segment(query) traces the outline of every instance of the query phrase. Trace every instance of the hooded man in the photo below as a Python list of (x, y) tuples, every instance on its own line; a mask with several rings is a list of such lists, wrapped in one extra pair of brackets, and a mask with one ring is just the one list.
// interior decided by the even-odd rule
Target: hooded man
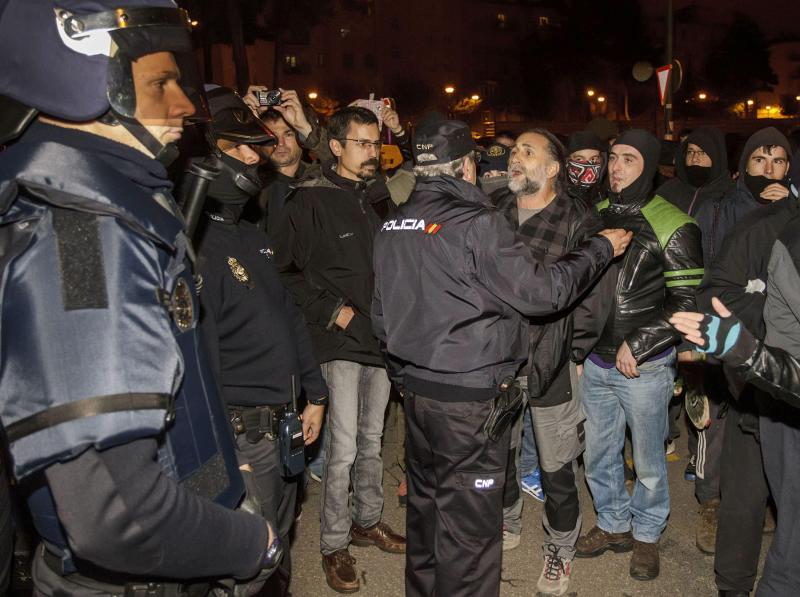
[(709, 201), (720, 201), (734, 186), (728, 170), (727, 155), (724, 134), (717, 128), (700, 128), (695, 130), (680, 144), (675, 161), (676, 177), (667, 181), (657, 189), (657, 193), (691, 216), (696, 214), (701, 205)]
[[(577, 541), (577, 557), (595, 557), (608, 550), (620, 552), (633, 550), (629, 575), (642, 581), (659, 575), (658, 543), (669, 514), (669, 494), (664, 448), (667, 431), (667, 407), (673, 391), (675, 348), (681, 337), (667, 321), (672, 313), (693, 308), (695, 287), (701, 283), (703, 272), (699, 228), (691, 218), (652, 191), (652, 181), (658, 166), (660, 147), (658, 141), (647, 131), (634, 129), (623, 132), (609, 151), (609, 198), (597, 205), (605, 225), (636, 230), (633, 243), (619, 264), (617, 284), (608, 318), (600, 338), (585, 363), (580, 385), (586, 417), (586, 476), (598, 515), (597, 525)], [(625, 489), (622, 453), (626, 423), (631, 431), (637, 478), (632, 497)]]
[[(687, 478), (695, 477), (695, 491), (700, 507), (696, 535), (696, 544), (701, 551), (709, 554), (714, 552), (719, 498), (719, 487), (720, 455), (725, 422), (724, 412), (720, 416), (720, 406), (729, 399), (721, 369), (718, 365), (706, 364), (699, 372), (703, 377), (699, 379), (697, 366), (689, 366), (681, 371), (685, 386), (708, 395), (710, 425), (698, 432), (690, 428), (690, 444), (693, 454), (687, 469)], [(680, 145), (675, 163), (677, 175), (659, 187), (657, 193), (689, 215), (704, 213), (718, 214), (722, 200), (735, 186), (728, 171), (727, 156), (724, 134), (717, 128), (700, 128), (691, 132)], [(710, 264), (709, 244), (704, 241), (717, 232), (697, 216), (704, 242), (704, 263)]]
[(594, 206), (603, 199), (603, 183), (607, 165), (608, 145), (598, 138), (596, 134), (588, 130), (574, 133), (569, 137), (567, 149), (568, 154), (566, 166), (568, 185), (568, 191), (572, 196), (582, 199), (588, 206)]
[(734, 188), (729, 191), (720, 203), (708, 202), (697, 213), (696, 217), (703, 233), (704, 255), (710, 262), (718, 252), (726, 235), (733, 229), (743, 216), (761, 206), (766, 205), (789, 196), (789, 174), (791, 147), (787, 138), (779, 131), (773, 127), (767, 127), (756, 132), (745, 143), (738, 166), (739, 177)]

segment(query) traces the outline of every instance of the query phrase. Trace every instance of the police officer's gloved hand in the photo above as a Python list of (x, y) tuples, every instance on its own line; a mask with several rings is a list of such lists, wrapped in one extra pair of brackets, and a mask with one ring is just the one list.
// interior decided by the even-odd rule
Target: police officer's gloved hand
[(700, 334), (704, 342), (697, 350), (709, 356), (733, 365), (741, 364), (748, 360), (755, 350), (759, 343), (736, 316), (732, 314), (727, 317), (721, 317), (717, 315), (706, 314), (700, 325)]

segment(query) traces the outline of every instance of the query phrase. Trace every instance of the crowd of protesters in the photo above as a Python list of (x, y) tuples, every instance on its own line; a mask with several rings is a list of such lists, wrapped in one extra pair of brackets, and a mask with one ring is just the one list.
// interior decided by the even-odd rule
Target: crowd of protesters
[[(543, 503), (544, 542), (537, 590), (544, 595), (566, 595), (575, 559), (631, 551), (630, 577), (645, 581), (659, 576), (659, 542), (671, 512), (665, 455), (674, 450), (676, 420), (686, 408), (690, 424), (690, 457), (684, 477), (694, 483), (698, 502), (696, 548), (712, 555), (719, 595), (748, 595), (755, 587), (762, 532), (777, 513), (777, 526), (757, 595), (791, 595), (800, 591), (798, 527), (800, 431), (791, 383), (792, 361), (770, 361), (756, 377), (748, 371), (754, 346), (776, 347), (800, 359), (800, 254), (797, 249), (800, 160), (797, 131), (788, 137), (773, 127), (759, 130), (743, 143), (731, 172), (725, 134), (711, 127), (686, 131), (679, 142), (660, 142), (651, 133), (598, 121), (565, 138), (543, 128), (504, 132), (478, 146), (468, 125), (431, 111), (410, 129), (388, 103), (377, 112), (351, 104), (322, 123), (293, 90), (282, 90), (279, 104), (261, 106), (256, 85), (243, 95), (211, 84), (207, 89), (218, 174), (209, 187), (204, 218), (196, 234), (197, 269), (203, 278), (199, 324), (232, 425), (242, 473), (259, 512), (285, 546), (280, 564), (247, 585), (263, 594), (289, 595), (292, 574), (290, 536), (308, 479), (321, 483), (320, 554), (328, 586), (341, 593), (357, 592), (361, 584), (348, 545), (369, 546), (406, 557), (406, 595), (498, 595), (502, 552), (519, 547), (524, 493)], [(405, 535), (384, 522), (382, 439), (387, 407), (393, 396), (406, 414), (407, 521)], [(285, 396), (301, 399), (306, 471), (299, 475), (282, 468), (278, 424), (291, 408)], [(598, 516), (595, 527), (583, 529), (578, 486), (581, 465)], [(385, 157), (388, 137), (404, 160), (390, 167)], [(731, 354), (743, 354), (744, 367), (724, 363)], [(191, 185), (191, 176), (177, 175), (177, 185)]]
[[(544, 503), (543, 566), (537, 589), (544, 594), (566, 594), (574, 558), (598, 557), (606, 551), (631, 552), (630, 575), (643, 581), (659, 576), (659, 541), (671, 512), (664, 454), (674, 450), (675, 422), (686, 404), (692, 422), (686, 480), (694, 483), (699, 506), (695, 543), (700, 551), (713, 554), (717, 586), (723, 595), (745, 595), (754, 589), (762, 532), (777, 508), (778, 526), (758, 595), (791, 595), (800, 585), (793, 565), (796, 492), (790, 464), (796, 440), (795, 410), (771, 399), (720, 360), (683, 340), (669, 320), (677, 313), (710, 309), (717, 296), (758, 340), (770, 336), (764, 306), (770, 295), (769, 257), (781, 234), (796, 225), (800, 154), (786, 135), (769, 126), (738, 145), (737, 167), (730, 171), (725, 134), (711, 127), (684, 131), (679, 142), (661, 142), (643, 130), (622, 130), (599, 121), (565, 139), (545, 129), (501, 133), (481, 147), (459, 137), (454, 122), (435, 112), (424, 116), (411, 135), (389, 105), (378, 115), (359, 107), (342, 108), (323, 128), (308, 108), (303, 110), (292, 91), (281, 106), (262, 109), (248, 93), (245, 100), (277, 136), (277, 145), (260, 148), (262, 191), (249, 207), (254, 221), (271, 236), (281, 277), (303, 313), (331, 396), (321, 450), (315, 461), (322, 486), (320, 549), (328, 585), (343, 593), (360, 589), (349, 544), (374, 545), (390, 553), (407, 553), (407, 594), (491, 594), (499, 589), (500, 551), (519, 546), (523, 492)], [(450, 215), (419, 216), (437, 179), (463, 181), (445, 194), (451, 202), (467, 193), (511, 233), (512, 246), (524, 246), (540, 267), (559, 267), (603, 228), (633, 231), (630, 247), (559, 306), (536, 310), (525, 306), (523, 284), (536, 275), (519, 261), (512, 272), (495, 263), (506, 287), (498, 291), (480, 266), (471, 283), (496, 296), (515, 288), (518, 300), (507, 299), (526, 319), (524, 358), (508, 358), (525, 400), (509, 430), (501, 476), (474, 467), (469, 471), (486, 489), (458, 481), (458, 464), (425, 463), (421, 450), (439, 455), (456, 445), (431, 440), (473, 434), (484, 463), (499, 461), (486, 453), (480, 426), (468, 431), (430, 427), (433, 419), (459, 419), (451, 403), (490, 405), (501, 380), (495, 371), (490, 384), (470, 376), (498, 354), (467, 359), (456, 308), (446, 301), (457, 292), (430, 277), (432, 247), (383, 242), (384, 232), (406, 230), (446, 241)], [(381, 448), (384, 415), (391, 391), (398, 392), (407, 411), (408, 541), (379, 520), (383, 504)], [(582, 530), (576, 478), (581, 461), (597, 514), (597, 526)], [(781, 295), (788, 305), (770, 316), (796, 348), (797, 294)], [(389, 129), (406, 162), (392, 169), (381, 167), (382, 142)], [(474, 238), (475, 261), (489, 251), (506, 254), (487, 230)], [(458, 492), (496, 492), (493, 500), (479, 503), (459, 502)], [(494, 533), (464, 524), (473, 510)], [(516, 337), (501, 334), (502, 352), (518, 350)], [(633, 466), (623, 459), (628, 433)], [(459, 381), (446, 380), (446, 370), (459, 374)], [(447, 361), (445, 349), (461, 355)]]

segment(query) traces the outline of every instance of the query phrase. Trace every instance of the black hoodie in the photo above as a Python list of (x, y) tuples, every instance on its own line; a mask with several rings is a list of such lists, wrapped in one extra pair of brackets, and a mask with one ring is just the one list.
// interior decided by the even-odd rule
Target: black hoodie
[[(701, 206), (708, 201), (720, 201), (734, 186), (728, 170), (727, 154), (724, 135), (718, 128), (699, 128), (691, 133), (679, 146), (678, 157), (675, 162), (676, 172), (676, 177), (667, 181), (658, 188), (656, 192), (689, 215), (695, 215)], [(707, 153), (712, 162), (706, 183), (698, 187), (691, 184), (686, 162), (686, 152), (690, 143), (698, 146)]]
[[(791, 155), (790, 145), (786, 137), (774, 127), (767, 127), (756, 132), (747, 141), (742, 152), (738, 168), (740, 175), (736, 183), (720, 202), (710, 202), (701, 206), (696, 217), (703, 233), (703, 246), (705, 259), (708, 265), (719, 252), (725, 237), (745, 215), (758, 208), (764, 206), (753, 195), (744, 182), (748, 161), (753, 151), (765, 145), (778, 145), (785, 149), (787, 156)], [(788, 177), (785, 177), (781, 183), (789, 187)]]

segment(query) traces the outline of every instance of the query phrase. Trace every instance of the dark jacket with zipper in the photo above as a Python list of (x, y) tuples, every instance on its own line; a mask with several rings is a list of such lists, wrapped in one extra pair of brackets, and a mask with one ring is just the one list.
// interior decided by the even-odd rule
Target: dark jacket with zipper
[(413, 196), (382, 227), (375, 240), (375, 296), (372, 311), (374, 332), (386, 347), (390, 376), (408, 390), (428, 397), (449, 401), (483, 400), (495, 397), (500, 382), (515, 375), (528, 355), (528, 323), (524, 316), (547, 316), (567, 308), (592, 286), (612, 257), (612, 246), (604, 237), (594, 236), (554, 263), (543, 265), (525, 244), (519, 240), (501, 212), (492, 207), (487, 196), (472, 184), (449, 176), (419, 178)]
[(210, 203), (210, 209), (198, 232), (198, 268), (203, 280), (201, 325), (216, 376), (222, 388), (222, 395), (228, 406), (253, 406), (286, 404), (291, 402), (292, 375), (295, 379), (297, 390), (303, 390), (307, 399), (317, 401), (328, 394), (302, 314), (285, 288), (272, 262), (274, 252), (267, 236), (253, 224), (240, 220), (241, 207)]
[[(568, 365), (570, 360), (580, 363), (588, 356), (602, 331), (613, 290), (613, 281), (607, 274), (571, 308), (546, 317), (533, 317), (529, 319), (530, 340), (527, 361), (518, 374), (527, 377), (530, 404), (539, 407), (552, 406), (567, 402), (572, 398)], [(572, 250), (602, 229), (602, 222), (594, 208), (564, 192), (555, 197), (544, 209), (521, 224), (518, 224), (517, 198), (513, 194), (503, 198), (497, 206), (517, 232), (518, 239), (529, 246), (534, 256), (547, 266), (554, 263), (563, 255)]]
[(681, 336), (668, 321), (675, 311), (695, 311), (695, 290), (703, 278), (703, 263), (699, 228), (693, 219), (664, 199), (657, 195), (645, 200), (610, 204), (608, 199), (597, 205), (605, 225), (610, 228), (623, 228), (633, 231), (634, 236), (625, 254), (621, 257), (612, 306), (603, 332), (594, 352), (608, 362), (614, 362), (619, 348), (626, 340), (638, 364), (661, 353), (681, 340)]
[[(340, 359), (380, 367), (383, 363), (379, 345), (371, 330), (370, 313), (374, 278), (372, 264), (373, 238), (382, 221), (394, 208), (385, 184), (378, 180), (367, 183), (343, 178), (335, 172), (335, 162), (328, 162), (323, 166), (321, 175), (300, 182), (287, 201), (283, 215), (283, 222), (275, 239), (275, 262), (284, 282), (305, 316), (319, 363)], [(355, 314), (346, 329), (342, 330), (334, 323), (344, 305), (351, 307)]]

